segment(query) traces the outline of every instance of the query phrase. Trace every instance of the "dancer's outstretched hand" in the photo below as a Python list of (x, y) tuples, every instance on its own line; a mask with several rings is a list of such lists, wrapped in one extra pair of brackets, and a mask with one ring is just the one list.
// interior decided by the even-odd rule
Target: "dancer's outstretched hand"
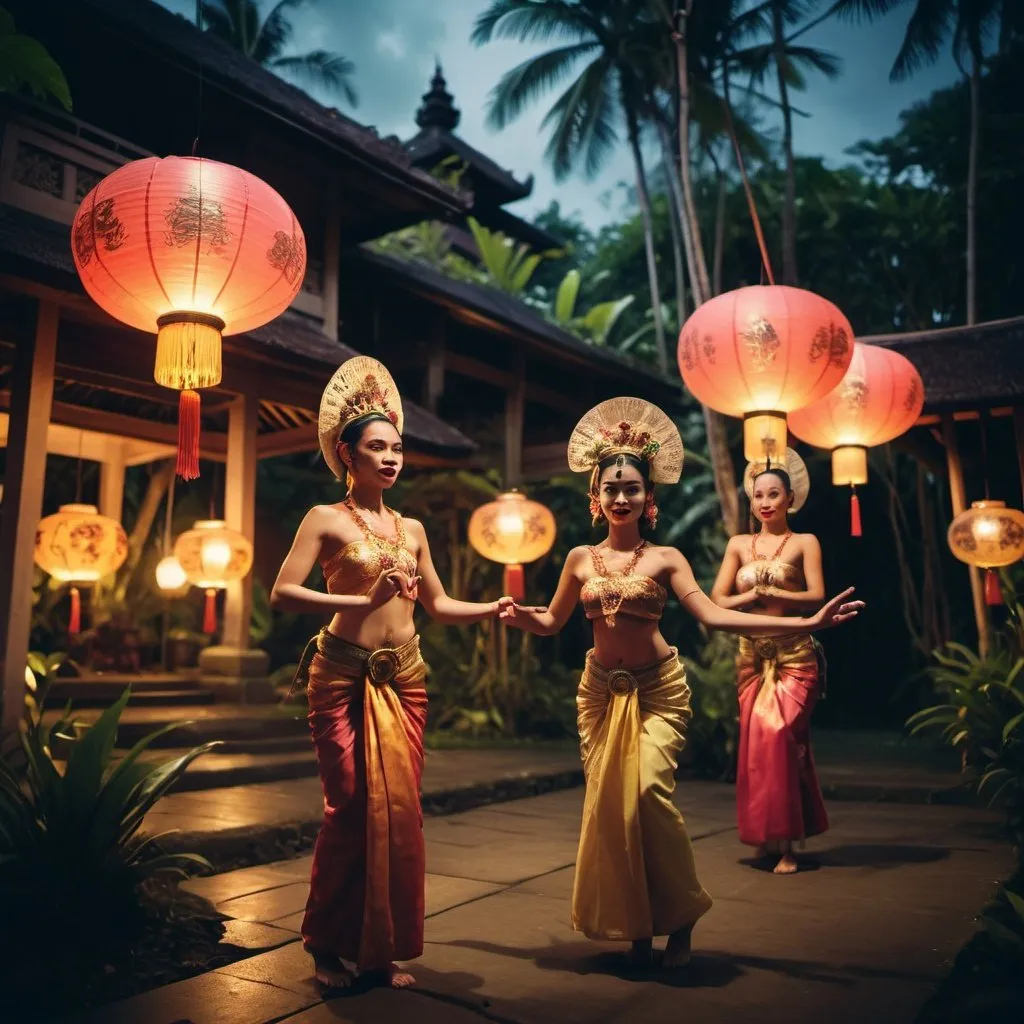
[(827, 629), (854, 618), (865, 605), (863, 601), (853, 601), (847, 600), (855, 593), (855, 588), (851, 587), (833, 598), (818, 611), (815, 615), (810, 618), (810, 629), (815, 630)]
[(495, 613), (498, 618), (503, 618), (506, 610), (515, 607), (515, 601), (513, 597), (504, 594), (496, 603), (496, 611)]

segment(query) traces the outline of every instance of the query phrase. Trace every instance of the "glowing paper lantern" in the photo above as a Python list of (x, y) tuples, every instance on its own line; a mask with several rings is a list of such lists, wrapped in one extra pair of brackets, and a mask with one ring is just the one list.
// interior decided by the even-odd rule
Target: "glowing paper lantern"
[(155, 577), (158, 588), (167, 595), (171, 597), (183, 595), (190, 583), (181, 564), (175, 556), (169, 555), (160, 560), (155, 569)]
[(216, 632), (216, 592), (227, 587), (230, 582), (244, 578), (252, 567), (253, 551), (251, 543), (239, 532), (229, 528), (220, 520), (196, 521), (192, 529), (180, 535), (175, 544), (174, 553), (190, 583), (204, 590), (206, 595), (203, 624), (203, 631), (209, 634)]
[(76, 269), (89, 296), (110, 315), (134, 328), (158, 334), (154, 375), (158, 384), (179, 390), (178, 474), (188, 480), (198, 476), (200, 401), (195, 389), (217, 385), (221, 379), (221, 335), (254, 330), (287, 309), (301, 287), (307, 265), (303, 230), (285, 201), (262, 180), (237, 167), (201, 158), (173, 157), (136, 160), (107, 175), (82, 201), (72, 227), (72, 248)]
[(1002, 599), (998, 577), (994, 569), (1009, 566), (1024, 558), (1024, 513), (1006, 507), (1005, 502), (994, 500), (973, 501), (971, 507), (956, 517), (949, 526), (947, 537), (951, 551), (960, 561), (985, 569), (985, 598), (989, 605), (1001, 605)]
[(124, 563), (128, 553), (128, 539), (123, 527), (116, 520), (100, 514), (95, 506), (86, 504), (67, 504), (59, 508), (58, 512), (41, 520), (37, 529), (34, 556), (37, 565), (56, 580), (71, 583), (71, 607), (68, 629), (69, 635), (75, 635), (81, 630), (81, 612), (80, 593), (77, 584), (90, 584), (113, 573)]
[(786, 414), (822, 398), (838, 385), (851, 362), (854, 332), (843, 313), (828, 300), (802, 289), (775, 285), (744, 287), (715, 297), (699, 307), (682, 327), (677, 352), (680, 371), (688, 390), (703, 404), (726, 415), (744, 417), (744, 451), (747, 461), (782, 456), (787, 446)]
[(859, 501), (854, 488), (867, 482), (867, 448), (887, 443), (909, 430), (920, 416), (924, 402), (924, 387), (920, 376), (911, 362), (899, 353), (877, 346), (857, 342), (850, 366), (839, 387), (817, 403), (796, 411), (790, 416), (789, 426), (795, 436), (814, 446), (832, 450), (833, 485), (854, 487), (851, 499), (851, 531), (854, 536), (861, 536)]
[(470, 543), (478, 553), (489, 560), (504, 565), (504, 590), (519, 602), (525, 595), (524, 563), (535, 561), (549, 552), (555, 540), (556, 528), (554, 516), (546, 506), (527, 499), (522, 493), (513, 490), (499, 495), (496, 500), (476, 509), (470, 519), (468, 533)]

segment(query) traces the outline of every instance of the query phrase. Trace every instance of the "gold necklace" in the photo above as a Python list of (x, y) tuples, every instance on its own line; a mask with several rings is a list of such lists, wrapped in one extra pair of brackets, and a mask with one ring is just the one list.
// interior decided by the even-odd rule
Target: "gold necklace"
[(399, 553), (409, 553), (406, 544), (406, 537), (401, 515), (384, 505), (385, 511), (392, 515), (396, 528), (396, 536), (392, 538), (384, 536), (372, 528), (360, 512), (355, 502), (349, 496), (343, 503), (368, 542), (376, 546), (381, 556), (383, 569), (394, 568), (398, 563)]

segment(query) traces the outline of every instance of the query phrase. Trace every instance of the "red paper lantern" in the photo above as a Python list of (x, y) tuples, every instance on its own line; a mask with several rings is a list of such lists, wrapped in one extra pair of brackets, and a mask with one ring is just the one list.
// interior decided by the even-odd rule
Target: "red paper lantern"
[(781, 458), (786, 448), (786, 414), (826, 396), (843, 379), (853, 353), (853, 329), (836, 305), (813, 293), (788, 286), (747, 286), (718, 296), (700, 306), (682, 327), (677, 352), (680, 371), (687, 388), (701, 403), (724, 414), (744, 417), (744, 453), (749, 462), (769, 456)]
[(270, 321), (289, 306), (302, 285), (306, 263), (305, 238), (295, 215), (276, 191), (252, 174), (233, 166), (201, 158), (173, 157), (136, 160), (107, 175), (82, 201), (72, 227), (72, 249), (77, 271), (89, 296), (110, 315), (134, 328), (158, 334), (154, 376), (158, 384), (179, 390), (178, 473), (187, 480), (198, 476), (200, 398), (194, 389), (213, 386), (221, 381), (221, 335), (250, 331)]
[[(909, 430), (920, 416), (924, 401), (924, 387), (920, 376), (911, 362), (900, 354), (889, 349), (857, 342), (849, 369), (838, 388), (823, 399), (792, 414), (789, 419), (789, 426), (794, 435), (812, 445), (832, 450), (833, 484), (853, 487), (868, 482), (867, 448), (887, 443)], [(854, 536), (861, 536), (859, 503), (854, 489), (851, 499), (851, 531)]]

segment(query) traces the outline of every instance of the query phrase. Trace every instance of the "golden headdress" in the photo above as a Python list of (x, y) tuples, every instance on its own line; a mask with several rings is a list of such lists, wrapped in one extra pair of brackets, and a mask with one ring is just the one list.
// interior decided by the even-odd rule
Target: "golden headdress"
[(378, 361), (368, 356), (357, 356), (345, 362), (335, 372), (323, 393), (319, 410), (318, 429), (320, 445), (325, 461), (338, 479), (344, 479), (346, 470), (337, 453), (337, 444), (341, 433), (349, 423), (361, 417), (374, 413), (385, 416), (401, 434), (404, 421), (401, 399), (394, 381), (388, 370)]
[(619, 397), (602, 402), (584, 415), (573, 431), (568, 446), (568, 461), (570, 469), (575, 472), (593, 471), (602, 459), (619, 454), (630, 454), (649, 462), (651, 483), (676, 483), (681, 476), (684, 453), (682, 440), (676, 426), (662, 410), (645, 400), (633, 397)]
[(744, 475), (744, 489), (748, 499), (752, 501), (754, 480), (761, 474), (772, 469), (783, 469), (789, 477), (794, 495), (794, 499), (790, 511), (797, 512), (803, 507), (809, 494), (810, 484), (807, 466), (799, 454), (791, 448), (786, 448), (785, 460), (779, 460), (770, 464), (768, 459), (761, 459), (748, 463)]

